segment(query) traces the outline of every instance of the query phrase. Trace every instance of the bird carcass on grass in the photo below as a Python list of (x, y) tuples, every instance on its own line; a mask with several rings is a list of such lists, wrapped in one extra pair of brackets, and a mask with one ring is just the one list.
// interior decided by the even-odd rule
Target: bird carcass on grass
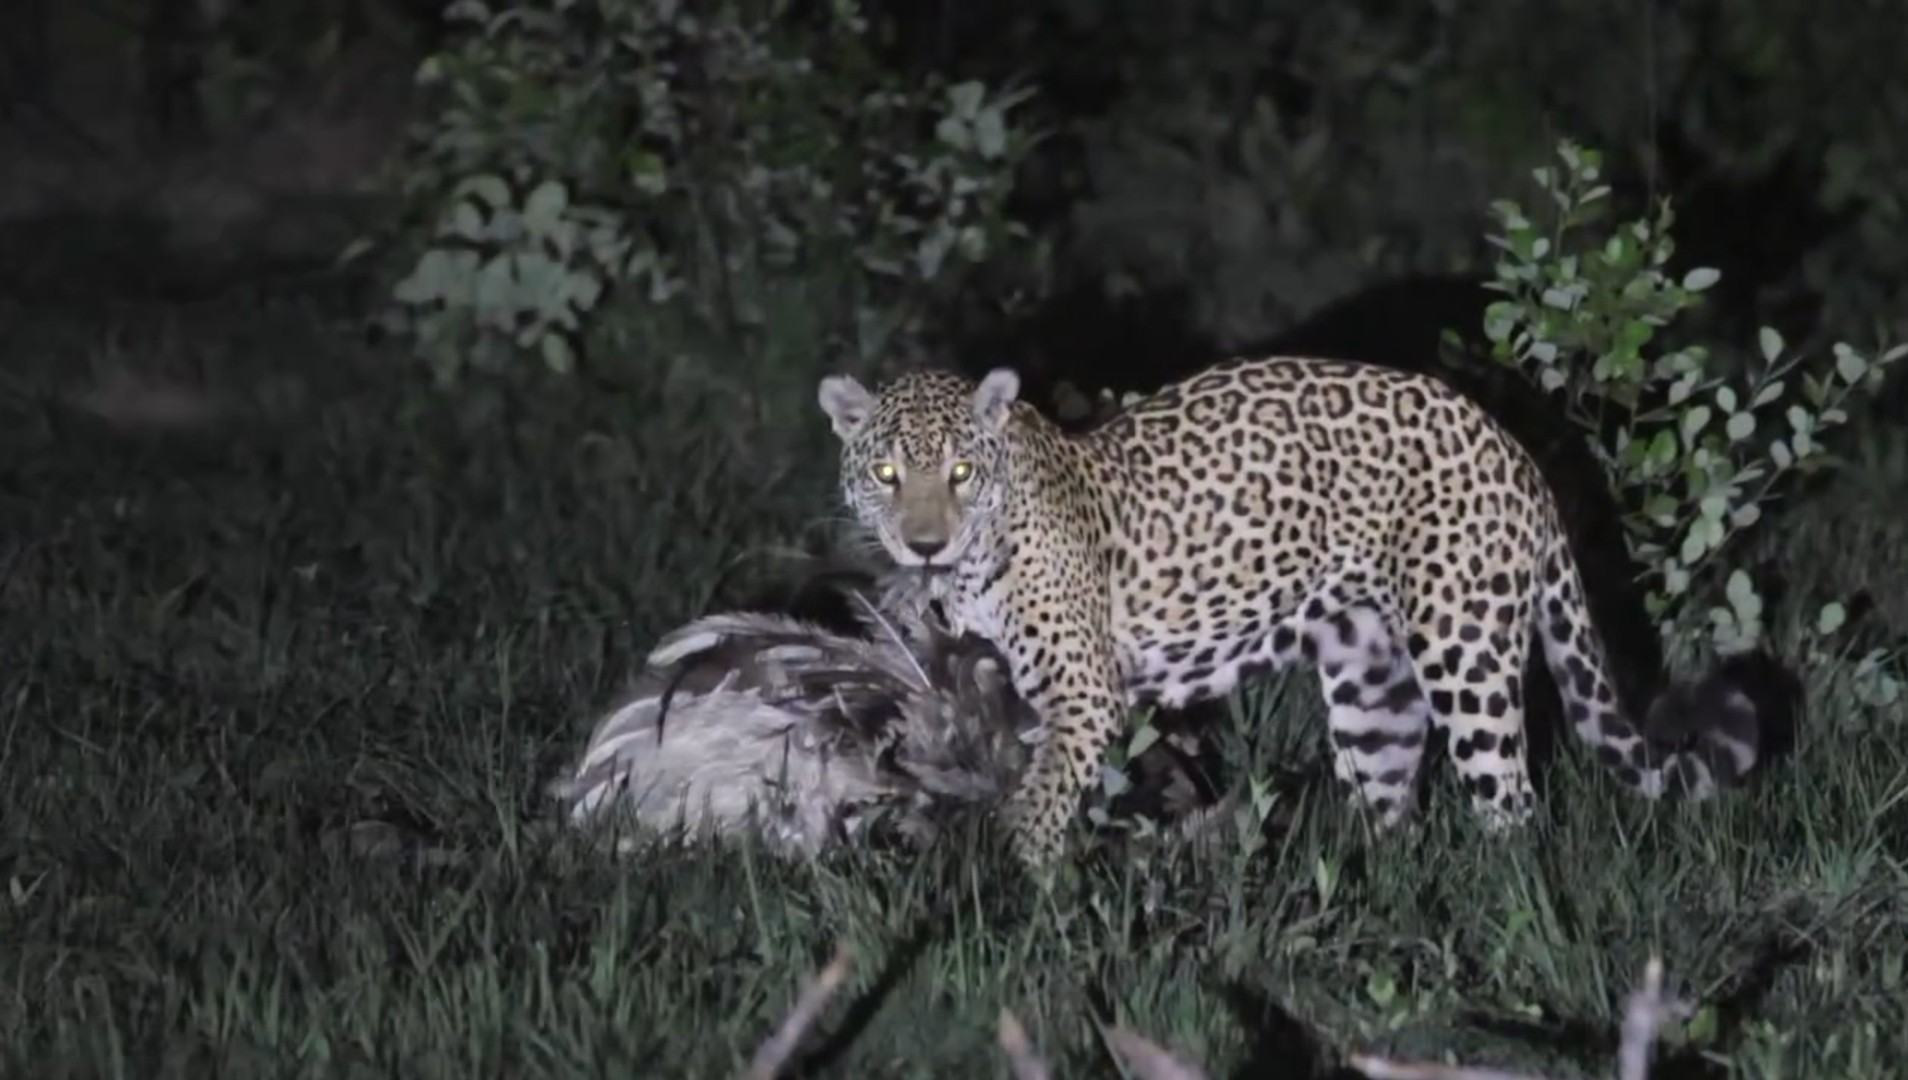
[(861, 613), (862, 634), (847, 633), (777, 613), (726, 613), (699, 618), (666, 636), (651, 652), (634, 694), (599, 722), (579, 760), (551, 789), (575, 826), (631, 822), (651, 829), (732, 834), (752, 828), (783, 850), (814, 852), (864, 831), (874, 814), (888, 814), (902, 835), (921, 843), (933, 837), (937, 813), (962, 805), (989, 804), (1009, 789), (1028, 757), (1038, 720), (1014, 692), (996, 652), (979, 639), (955, 636), (937, 621), (917, 590), (897, 581), (885, 589), (853, 588), (848, 597)]

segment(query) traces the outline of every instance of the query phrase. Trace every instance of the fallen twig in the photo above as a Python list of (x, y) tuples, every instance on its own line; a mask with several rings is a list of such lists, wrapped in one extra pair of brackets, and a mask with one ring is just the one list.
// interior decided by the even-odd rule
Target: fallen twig
[(1141, 1035), (1123, 1028), (1114, 1028), (1104, 1032), (1104, 1037), (1139, 1080), (1207, 1080), (1203, 1071), (1179, 1058)]
[(1646, 966), (1643, 985), (1628, 998), (1622, 1025), (1619, 1058), (1619, 1080), (1646, 1080), (1653, 1046), (1657, 1033), (1665, 1022), (1681, 1011), (1680, 1006), (1663, 998), (1662, 991), (1663, 967), (1660, 958), (1652, 956)]
[(1371, 1080), (1544, 1080), (1540, 1077), (1492, 1069), (1451, 1066), (1432, 1063), (1403, 1063), (1353, 1054), (1350, 1062), (1353, 1069), (1363, 1073)]
[[(1647, 963), (1642, 986), (1629, 996), (1624, 1014), (1618, 1058), (1618, 1080), (1646, 1080), (1653, 1046), (1661, 1026), (1679, 1011), (1681, 1007), (1662, 998), (1663, 967), (1660, 958), (1652, 957)], [(1352, 1055), (1350, 1066), (1373, 1080), (1544, 1080), (1543, 1077), (1491, 1069), (1424, 1063), (1408, 1063), (1361, 1055)]]
[[(1643, 983), (1626, 1001), (1618, 1059), (1618, 1080), (1646, 1080), (1654, 1043), (1662, 1024), (1683, 1011), (1682, 1006), (1662, 996), (1663, 967), (1660, 958), (1652, 957), (1646, 966)], [(831, 961), (805, 988), (776, 1033), (759, 1048), (746, 1074), (747, 1080), (775, 1080), (805, 1033), (845, 977), (851, 952), (842, 944)], [(1206, 1080), (1205, 1073), (1142, 1036), (1122, 1027), (1102, 1031), (1108, 1044), (1138, 1080)], [(1540, 1076), (1479, 1067), (1396, 1061), (1355, 1053), (1348, 1064), (1371, 1080), (1546, 1080)], [(1015, 1080), (1049, 1080), (1051, 1072), (1030, 1041), (1024, 1027), (1010, 1010), (1001, 1010), (997, 1037)]]
[(833, 959), (804, 989), (778, 1029), (756, 1052), (745, 1075), (750, 1080), (773, 1080), (787, 1063), (801, 1039), (845, 977), (851, 958), (850, 951), (845, 943), (838, 945)]
[(1009, 1060), (1010, 1068), (1015, 1080), (1049, 1080), (1050, 1073), (1045, 1063), (1032, 1047), (1024, 1028), (1011, 1011), (1003, 1009), (1000, 1015), (998, 1027), (998, 1041)]

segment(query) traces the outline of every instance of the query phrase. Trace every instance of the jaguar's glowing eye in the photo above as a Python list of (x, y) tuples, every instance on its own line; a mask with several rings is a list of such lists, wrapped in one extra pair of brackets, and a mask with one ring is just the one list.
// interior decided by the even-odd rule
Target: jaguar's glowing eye
[(959, 461), (953, 464), (950, 470), (949, 475), (951, 482), (957, 484), (964, 483), (972, 479), (975, 472), (975, 467), (971, 462)]
[(898, 484), (900, 476), (898, 467), (890, 462), (881, 462), (872, 467), (871, 474), (876, 481), (884, 485), (891, 486)]

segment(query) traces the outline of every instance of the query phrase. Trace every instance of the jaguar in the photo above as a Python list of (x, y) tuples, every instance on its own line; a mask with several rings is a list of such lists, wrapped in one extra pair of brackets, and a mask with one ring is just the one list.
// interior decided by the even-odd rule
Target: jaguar
[[(1728, 680), (1667, 687), (1643, 718), (1619, 696), (1553, 492), (1531, 456), (1481, 406), (1433, 375), (1344, 360), (1280, 356), (1225, 361), (1157, 390), (1086, 433), (1066, 433), (1021, 396), (1018, 374), (998, 367), (976, 382), (944, 370), (911, 370), (873, 391), (849, 374), (821, 379), (818, 400), (840, 442), (840, 495), (851, 514), (899, 567), (923, 576), (956, 632), (977, 634), (1001, 652), (1014, 687), (1039, 715), (1044, 736), (1003, 808), (1016, 854), (1031, 865), (1050, 862), (1131, 707), (1177, 708), (1227, 694), (1247, 676), (1305, 661), (1318, 671), (1337, 776), (1386, 830), (1407, 817), (1429, 735), (1440, 728), (1462, 787), (1489, 830), (1526, 822), (1534, 808), (1525, 725), (1527, 657), (1537, 640), (1573, 731), (1623, 783), (1645, 797), (1704, 798), (1748, 775), (1760, 753), (1758, 705)], [(1652, 737), (1662, 704), (1671, 702), (1679, 742)]]

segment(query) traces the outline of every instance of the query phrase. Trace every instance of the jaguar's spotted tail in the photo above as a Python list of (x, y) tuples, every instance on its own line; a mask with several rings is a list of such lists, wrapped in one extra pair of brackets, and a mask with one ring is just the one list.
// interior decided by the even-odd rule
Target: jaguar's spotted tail
[(1565, 716), (1576, 733), (1625, 784), (1649, 798), (1677, 797), (1699, 800), (1740, 782), (1762, 757), (1769, 706), (1755, 701), (1739, 664), (1724, 663), (1693, 683), (1672, 684), (1650, 701), (1641, 724), (1620, 700), (1602, 641), (1592, 618), (1578, 566), (1563, 533), (1558, 529), (1544, 559), (1537, 617), (1544, 655), (1562, 698)]

